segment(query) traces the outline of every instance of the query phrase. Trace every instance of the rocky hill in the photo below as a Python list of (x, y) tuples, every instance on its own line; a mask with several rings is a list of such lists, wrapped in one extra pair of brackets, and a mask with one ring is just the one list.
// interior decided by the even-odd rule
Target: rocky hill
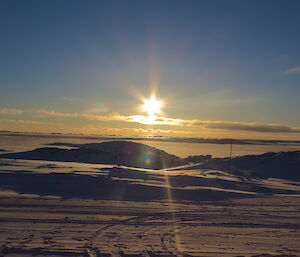
[(269, 152), (264, 154), (258, 155), (250, 155), (235, 157), (231, 159), (231, 165), (229, 158), (218, 158), (210, 159), (202, 163), (202, 168), (213, 169), (228, 171), (230, 165), (230, 171), (237, 175), (266, 178), (270, 177), (279, 178), (293, 179), (300, 180), (300, 151), (293, 151), (291, 152)]
[(164, 151), (139, 143), (127, 141), (113, 141), (109, 142), (84, 144), (83, 144), (74, 149), (63, 149), (51, 147), (39, 148), (31, 151), (5, 154), (0, 155), (0, 158), (20, 159), (39, 160), (57, 161), (78, 162), (88, 163), (107, 164), (125, 165), (127, 166), (147, 168), (158, 169), (176, 166), (186, 164), (186, 161), (174, 155), (169, 154)]

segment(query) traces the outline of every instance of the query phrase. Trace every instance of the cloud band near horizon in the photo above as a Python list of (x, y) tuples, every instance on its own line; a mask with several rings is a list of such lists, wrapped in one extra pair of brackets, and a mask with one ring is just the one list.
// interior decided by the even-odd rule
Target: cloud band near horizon
[[(0, 108), (0, 115), (20, 115), (28, 113), (40, 118), (54, 117), (63, 118), (81, 118), (89, 120), (98, 121), (117, 121), (122, 122), (137, 123), (147, 125), (161, 125), (179, 127), (187, 127), (203, 129), (223, 130), (232, 131), (243, 131), (263, 133), (300, 133), (300, 128), (296, 127), (293, 127), (281, 124), (270, 123), (248, 122), (215, 121), (201, 120), (196, 119), (194, 120), (189, 120), (173, 118), (154, 116), (152, 117), (140, 115), (136, 115), (124, 116), (117, 113), (108, 115), (100, 115), (88, 113), (66, 113), (46, 110), (40, 109), (28, 109), (26, 110), (18, 109)], [(24, 119), (21, 120), (24, 122)]]

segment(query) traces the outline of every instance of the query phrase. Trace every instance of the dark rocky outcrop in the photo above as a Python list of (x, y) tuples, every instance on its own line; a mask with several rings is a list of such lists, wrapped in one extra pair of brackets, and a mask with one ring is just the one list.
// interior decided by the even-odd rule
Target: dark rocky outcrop
[(25, 152), (4, 154), (0, 155), (0, 158), (21, 159), (39, 160), (81, 162), (85, 163), (108, 164), (112, 164), (146, 168), (158, 169), (176, 166), (186, 164), (186, 161), (174, 155), (169, 154), (164, 151), (140, 143), (136, 143), (128, 141), (112, 141), (110, 142), (83, 144), (76, 149), (62, 149), (50, 147), (44, 148), (38, 148), (34, 150)]
[(236, 175), (265, 178), (271, 177), (275, 178), (279, 178), (292, 179), (300, 180), (300, 151), (295, 151), (291, 152), (279, 152), (277, 153), (271, 152), (259, 155), (249, 155), (232, 158), (231, 163), (229, 158), (217, 158), (208, 160), (202, 164), (202, 168), (216, 169), (219, 170), (228, 171), (230, 165), (230, 171)]
[(208, 160), (212, 158), (212, 155), (199, 155), (197, 156), (189, 156), (184, 159), (186, 161), (192, 163), (198, 163)]

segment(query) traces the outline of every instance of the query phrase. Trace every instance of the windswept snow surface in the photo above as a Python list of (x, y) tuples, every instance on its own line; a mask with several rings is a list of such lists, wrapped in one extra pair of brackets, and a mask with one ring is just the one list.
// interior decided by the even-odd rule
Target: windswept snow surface
[[(272, 172), (268, 170), (268, 176), (253, 176), (249, 172), (233, 170), (229, 173), (226, 168), (209, 168), (204, 164), (186, 164), (168, 168), (159, 169), (139, 168), (125, 165), (90, 163), (71, 161), (36, 160), (0, 158), (0, 256), (11, 257), (48, 256), (170, 256), (243, 257), (300, 256), (300, 183), (296, 176), (280, 176), (272, 177)], [(287, 158), (288, 154), (272, 154), (258, 158)], [(295, 160), (293, 153), (292, 158), (284, 161)], [(72, 145), (73, 149), (79, 147)]]

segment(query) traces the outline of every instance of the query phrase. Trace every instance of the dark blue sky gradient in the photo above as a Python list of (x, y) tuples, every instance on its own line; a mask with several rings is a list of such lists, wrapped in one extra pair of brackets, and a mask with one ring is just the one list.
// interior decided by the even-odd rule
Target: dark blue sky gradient
[[(132, 114), (134, 106), (138, 103), (133, 94), (135, 90), (149, 96), (149, 86), (154, 77), (159, 79), (158, 95), (169, 100), (170, 104), (164, 111), (172, 117), (195, 119), (241, 121), (274, 122), (300, 126), (299, 114), (300, 74), (282, 74), (287, 70), (300, 65), (300, 1), (239, 1), (176, 1), (172, 0), (150, 1), (103, 1), (47, 0), (25, 1), (3, 0), (0, 3), (0, 107), (26, 109), (31, 108), (48, 109), (66, 112), (79, 112), (97, 103), (102, 103), (110, 106), (110, 111), (127, 115)], [(65, 98), (81, 98), (81, 104), (64, 101)]]

